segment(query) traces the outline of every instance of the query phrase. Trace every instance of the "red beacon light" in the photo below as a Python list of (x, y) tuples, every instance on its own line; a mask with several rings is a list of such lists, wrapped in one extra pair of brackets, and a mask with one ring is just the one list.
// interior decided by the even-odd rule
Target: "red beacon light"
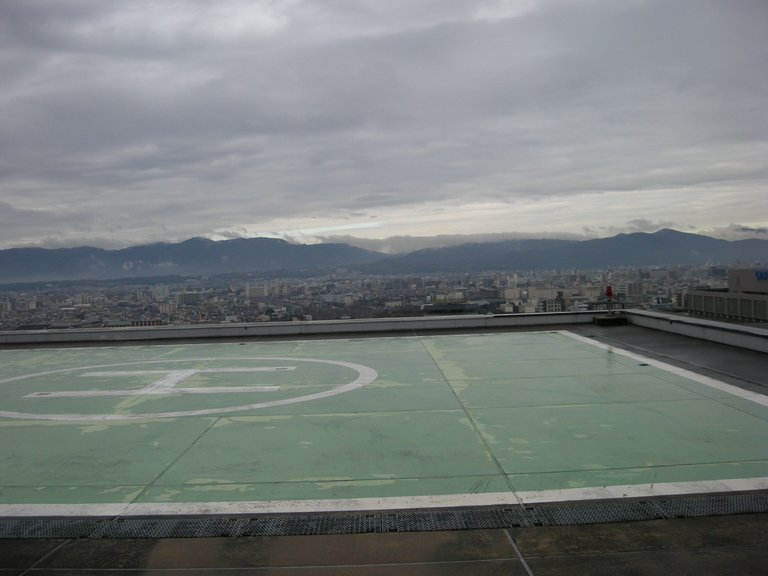
[(605, 289), (605, 293), (607, 304), (606, 308), (611, 316), (613, 313), (613, 303), (612, 301), (613, 297), (613, 293), (612, 286), (608, 285)]

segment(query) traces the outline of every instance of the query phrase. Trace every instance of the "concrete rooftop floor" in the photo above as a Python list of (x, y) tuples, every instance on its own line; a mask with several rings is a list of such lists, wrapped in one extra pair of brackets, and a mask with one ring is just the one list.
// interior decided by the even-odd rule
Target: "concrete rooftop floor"
[[(551, 497), (559, 491), (611, 486), (640, 486), (764, 478), (766, 474), (766, 411), (764, 400), (744, 392), (764, 392), (767, 355), (634, 327), (570, 327), (570, 335), (548, 331), (339, 340), (281, 341), (108, 348), (2, 350), (3, 361), (2, 504), (11, 515), (52, 505), (119, 506), (108, 513), (164, 512), (193, 503), (236, 502), (230, 513), (258, 502), (342, 501), (367, 504), (369, 498), (416, 498), (439, 495), (456, 499), (453, 505), (473, 505), (479, 493), (498, 500)], [(624, 523), (408, 533), (194, 539), (0, 539), (1, 573), (162, 573), (173, 568), (188, 573), (295, 574), (565, 574), (759, 573), (768, 558), (765, 513)], [(243, 404), (233, 412), (230, 396), (205, 392), (153, 394), (150, 388), (233, 388), (254, 385), (254, 374), (281, 388), (258, 392), (271, 400)], [(337, 395), (321, 395), (338, 383), (362, 378), (350, 365), (307, 362), (300, 358), (360, 364), (376, 371), (376, 379)], [(76, 397), (70, 393), (96, 390), (144, 390), (144, 394)], [(164, 445), (169, 436), (176, 439), (159, 459), (144, 456), (147, 446)], [(154, 373), (105, 376), (84, 374), (149, 370)], [(253, 465), (254, 442), (269, 466)], [(255, 358), (261, 360), (235, 366), (221, 358)], [(310, 396), (307, 402), (282, 402), (297, 395)], [(94, 474), (89, 465), (100, 461), (105, 471)], [(265, 357), (296, 360), (286, 366)], [(171, 373), (181, 380), (160, 382)], [(118, 443), (90, 440), (107, 436)], [(74, 420), (46, 419), (57, 414)], [(179, 415), (213, 409), (221, 412)]]

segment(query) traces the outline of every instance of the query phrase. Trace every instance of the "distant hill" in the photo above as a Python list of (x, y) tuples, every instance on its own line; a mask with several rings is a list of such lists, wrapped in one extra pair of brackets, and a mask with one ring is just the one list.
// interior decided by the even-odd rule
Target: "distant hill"
[(544, 239), (531, 239), (527, 240), (509, 240), (497, 242), (468, 243), (450, 247), (421, 249), (401, 256), (395, 256), (372, 263), (357, 265), (356, 269), (372, 273), (410, 273), (453, 272), (495, 270), (504, 269), (504, 263), (513, 262), (527, 254), (561, 250), (572, 244), (579, 244), (575, 241)]
[(653, 266), (695, 264), (752, 265), (759, 262), (768, 262), (768, 240), (750, 240), (728, 241), (666, 229), (651, 234), (647, 233), (620, 234), (613, 237), (583, 241), (545, 240), (511, 241), (495, 243), (466, 244), (453, 247), (421, 250), (405, 255), (356, 267), (369, 273), (397, 271), (401, 273), (434, 272), (471, 272), (495, 270), (554, 269), (572, 268), (591, 269), (626, 266)]
[(55, 249), (29, 248), (0, 250), (0, 283), (85, 279), (99, 280), (126, 277), (142, 277), (176, 275), (211, 275), (228, 273), (279, 270), (329, 269), (364, 262), (373, 262), (386, 256), (377, 253), (343, 244), (298, 245), (277, 239), (265, 238), (238, 239), (217, 241), (200, 238), (194, 238), (177, 244), (163, 243), (137, 246), (118, 250), (109, 250), (87, 247)]
[(412, 274), (446, 272), (452, 273), (506, 270), (579, 268), (586, 269), (628, 266), (656, 266), (690, 264), (751, 265), (768, 262), (768, 240), (725, 241), (704, 236), (665, 229), (652, 234), (642, 233), (622, 234), (608, 238), (580, 241), (541, 239), (466, 244), (445, 248), (419, 250), (405, 255), (391, 256), (342, 244), (301, 245), (270, 238), (239, 239), (220, 241), (195, 238), (176, 244), (160, 243), (115, 250), (106, 250), (88, 247), (60, 249), (25, 248), (0, 250), (0, 283), (87, 279), (99, 280), (132, 277), (146, 277), (176, 275), (209, 275), (249, 272), (265, 273), (280, 270), (286, 274), (346, 267), (368, 274)]

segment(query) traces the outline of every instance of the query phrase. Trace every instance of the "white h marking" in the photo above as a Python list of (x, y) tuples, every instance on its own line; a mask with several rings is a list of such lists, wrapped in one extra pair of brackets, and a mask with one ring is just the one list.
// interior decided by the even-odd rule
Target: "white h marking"
[(159, 395), (232, 393), (268, 392), (280, 390), (279, 386), (204, 387), (176, 387), (182, 382), (199, 373), (265, 372), (287, 371), (295, 370), (295, 366), (278, 366), (276, 367), (229, 368), (192, 369), (182, 370), (148, 370), (101, 372), (91, 372), (82, 375), (89, 377), (106, 377), (163, 374), (164, 376), (140, 389), (97, 390), (81, 391), (35, 392), (24, 396), (28, 398), (96, 397), (111, 396), (128, 397), (132, 396)]

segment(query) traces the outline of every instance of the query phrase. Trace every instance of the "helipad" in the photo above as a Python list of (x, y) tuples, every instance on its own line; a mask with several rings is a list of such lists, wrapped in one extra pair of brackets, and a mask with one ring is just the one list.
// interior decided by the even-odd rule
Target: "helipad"
[(551, 331), (351, 339), (0, 350), (0, 516), (183, 514), (312, 510), (354, 510), (553, 501), (592, 498), (748, 490), (768, 487), (768, 397), (566, 332)]

